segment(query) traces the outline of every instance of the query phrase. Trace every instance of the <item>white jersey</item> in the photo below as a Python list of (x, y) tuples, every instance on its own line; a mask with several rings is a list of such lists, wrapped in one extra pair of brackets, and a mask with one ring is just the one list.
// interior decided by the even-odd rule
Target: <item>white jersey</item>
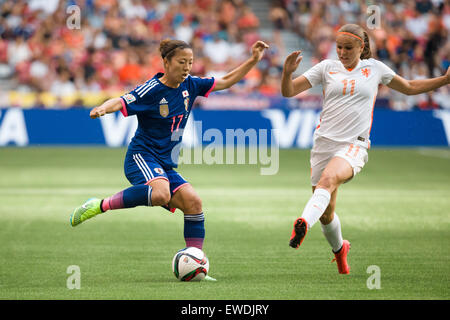
[(357, 140), (368, 143), (373, 117), (373, 109), (378, 89), (379, 84), (387, 85), (395, 75), (395, 72), (383, 63), (372, 58), (368, 59), (360, 60), (356, 67), (350, 71), (346, 69), (340, 61), (327, 59), (319, 63), (307, 71), (303, 74), (312, 86), (322, 84), (324, 96), (323, 109), (320, 116), (320, 123), (316, 130), (315, 135), (321, 136), (335, 141), (352, 143)]

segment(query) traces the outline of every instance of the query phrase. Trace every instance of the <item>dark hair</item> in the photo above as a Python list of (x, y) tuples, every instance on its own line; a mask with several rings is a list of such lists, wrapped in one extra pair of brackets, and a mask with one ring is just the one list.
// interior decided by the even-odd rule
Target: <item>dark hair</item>
[(185, 42), (180, 40), (165, 39), (160, 42), (160, 46), (159, 51), (160, 49), (161, 56), (163, 59), (166, 58), (169, 60), (174, 56), (177, 50), (178, 49), (182, 49), (180, 50), (187, 48), (192, 49), (192, 48), (189, 44)]
[(350, 33), (354, 35), (363, 40), (364, 46), (364, 48), (360, 56), (360, 59), (368, 59), (372, 57), (372, 54), (370, 48), (370, 42), (368, 34), (363, 28), (358, 25), (354, 24), (346, 24), (339, 29), (338, 32), (345, 32)]

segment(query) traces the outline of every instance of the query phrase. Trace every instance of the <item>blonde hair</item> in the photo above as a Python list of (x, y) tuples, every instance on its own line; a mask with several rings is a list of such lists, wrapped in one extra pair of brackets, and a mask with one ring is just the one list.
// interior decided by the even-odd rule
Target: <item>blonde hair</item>
[(160, 45), (159, 50), (163, 59), (166, 58), (169, 60), (174, 56), (177, 50), (178, 49), (182, 49), (180, 50), (187, 48), (192, 49), (192, 47), (187, 43), (181, 40), (163, 39), (160, 43)]
[(338, 33), (345, 33), (353, 35), (357, 38), (363, 42), (364, 48), (360, 56), (360, 59), (368, 59), (372, 57), (372, 54), (370, 48), (370, 42), (368, 34), (363, 28), (358, 25), (354, 24), (347, 24), (343, 26), (338, 30)]

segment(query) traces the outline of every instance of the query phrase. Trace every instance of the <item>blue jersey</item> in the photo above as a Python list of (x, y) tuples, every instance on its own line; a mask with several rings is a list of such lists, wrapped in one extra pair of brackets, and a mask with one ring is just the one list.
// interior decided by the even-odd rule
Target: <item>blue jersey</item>
[(158, 73), (152, 78), (121, 97), (123, 107), (121, 111), (124, 116), (136, 115), (138, 120), (138, 127), (134, 136), (129, 145), (129, 151), (136, 152), (147, 152), (154, 156), (163, 168), (169, 169), (177, 166), (178, 159), (180, 148), (173, 149), (182, 139), (182, 131), (185, 127), (194, 101), (197, 96), (208, 96), (215, 86), (215, 82), (214, 78), (200, 78), (189, 75), (177, 88), (172, 88), (163, 84), (159, 79), (164, 74)]

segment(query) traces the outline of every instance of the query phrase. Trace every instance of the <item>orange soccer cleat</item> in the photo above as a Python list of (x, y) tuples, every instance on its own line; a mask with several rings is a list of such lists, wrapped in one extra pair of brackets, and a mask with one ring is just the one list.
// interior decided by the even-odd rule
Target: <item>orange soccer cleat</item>
[(335, 257), (332, 261), (332, 262), (336, 261), (337, 263), (338, 270), (340, 274), (349, 274), (350, 272), (350, 267), (347, 262), (347, 255), (351, 247), (351, 243), (347, 240), (343, 240), (343, 244), (341, 249), (336, 253), (334, 253)]

